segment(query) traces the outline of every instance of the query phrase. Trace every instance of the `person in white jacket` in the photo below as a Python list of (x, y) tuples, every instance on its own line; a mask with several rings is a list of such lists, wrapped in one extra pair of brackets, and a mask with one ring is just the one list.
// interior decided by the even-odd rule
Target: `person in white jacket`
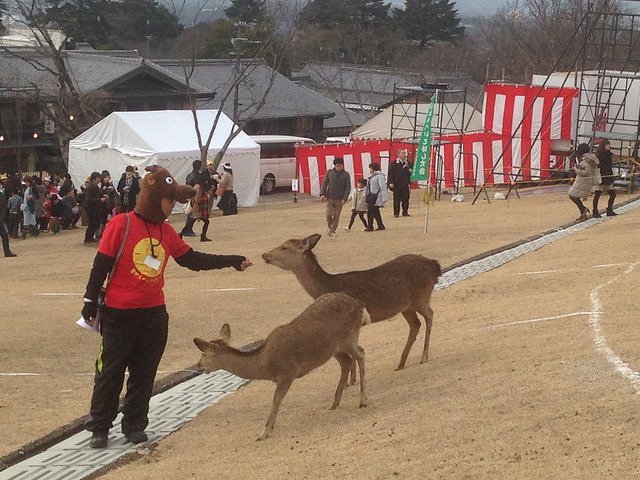
[(356, 181), (356, 188), (353, 189), (349, 197), (352, 202), (351, 217), (348, 226), (344, 227), (345, 230), (350, 231), (356, 218), (358, 215), (363, 224), (365, 229), (369, 226), (365, 217), (365, 213), (368, 211), (367, 204), (365, 203), (367, 179), (362, 178)]
[(368, 207), (367, 214), (368, 225), (365, 231), (369, 232), (373, 231), (373, 221), (375, 220), (377, 224), (376, 230), (386, 230), (379, 210), (387, 203), (387, 184), (385, 175), (380, 170), (380, 163), (374, 162), (369, 165), (369, 167), (371, 174), (368, 180), (367, 190), (367, 194), (372, 194), (376, 195), (375, 202), (367, 203)]

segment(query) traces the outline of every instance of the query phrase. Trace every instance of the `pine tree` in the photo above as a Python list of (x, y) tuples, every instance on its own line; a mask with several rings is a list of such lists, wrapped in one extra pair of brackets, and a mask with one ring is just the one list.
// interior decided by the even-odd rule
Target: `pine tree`
[(230, 6), (224, 10), (229, 19), (250, 23), (262, 23), (265, 18), (265, 11), (266, 9), (264, 0), (232, 0)]
[(403, 29), (407, 38), (417, 43), (422, 48), (436, 41), (451, 41), (463, 35), (464, 27), (460, 25), (460, 19), (453, 0), (405, 0), (405, 5), (403, 9), (395, 9), (393, 18), (399, 27)]
[(390, 3), (385, 4), (383, 0), (356, 0), (355, 6), (357, 18), (354, 19), (360, 27), (361, 30), (365, 30), (371, 27), (379, 27), (388, 23)]

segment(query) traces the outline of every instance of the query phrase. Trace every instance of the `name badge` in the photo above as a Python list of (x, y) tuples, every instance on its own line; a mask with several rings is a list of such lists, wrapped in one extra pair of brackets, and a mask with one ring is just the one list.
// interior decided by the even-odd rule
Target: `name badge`
[(144, 261), (144, 264), (156, 271), (159, 270), (159, 269), (161, 265), (161, 261), (149, 255), (148, 254)]

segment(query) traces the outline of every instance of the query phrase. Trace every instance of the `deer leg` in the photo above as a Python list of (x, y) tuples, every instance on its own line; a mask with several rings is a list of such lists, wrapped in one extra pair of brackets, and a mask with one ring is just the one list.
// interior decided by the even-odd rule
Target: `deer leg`
[(427, 362), (428, 358), (428, 351), (429, 347), (431, 330), (433, 321), (434, 313), (430, 306), (428, 304), (423, 314), (422, 310), (421, 313), (425, 319), (426, 327), (425, 338), (425, 342), (423, 351), (420, 363), (422, 364)]
[(409, 325), (409, 335), (404, 349), (401, 356), (400, 362), (396, 370), (400, 370), (404, 368), (406, 361), (411, 348), (417, 337), (421, 324), (419, 318), (414, 310), (407, 310), (402, 313)]
[(352, 361), (350, 369), (350, 375), (348, 385), (355, 385), (357, 380), (356, 367), (356, 361), (352, 359)]
[(341, 370), (341, 374), (335, 394), (333, 403), (330, 409), (333, 410), (337, 408), (340, 402), (343, 391), (346, 385), (348, 376), (354, 362), (348, 354), (344, 352), (337, 352), (334, 356), (340, 364)]
[(363, 348), (357, 345), (356, 350), (353, 355), (355, 358), (358, 364), (360, 376), (360, 407), (364, 407), (367, 406), (367, 399), (365, 383), (365, 352)]
[(257, 440), (259, 441), (267, 438), (273, 429), (275, 421), (281, 402), (288, 391), (294, 379), (293, 377), (289, 378), (278, 378), (276, 389), (274, 394), (271, 412), (265, 426), (264, 432)]

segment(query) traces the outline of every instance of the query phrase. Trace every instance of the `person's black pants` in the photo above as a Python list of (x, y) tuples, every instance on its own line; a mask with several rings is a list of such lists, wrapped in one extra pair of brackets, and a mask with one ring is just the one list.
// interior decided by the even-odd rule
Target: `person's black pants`
[(168, 334), (168, 314), (164, 306), (151, 308), (126, 310), (104, 308), (101, 312), (102, 347), (95, 366), (94, 386), (89, 419), (85, 424), (86, 429), (93, 432), (107, 432), (118, 414), (119, 396), (123, 386), (125, 370), (130, 371), (122, 410), (123, 416), (121, 427), (124, 434), (145, 430), (148, 424), (149, 403), (158, 366), (165, 348)]
[(94, 236), (97, 231), (100, 227), (100, 218), (98, 213), (90, 211), (87, 211), (87, 224), (88, 222), (87, 228), (85, 232), (85, 236), (84, 241), (86, 242), (90, 242), (94, 240)]
[(9, 242), (9, 237), (7, 229), (4, 223), (0, 223), (0, 236), (2, 239), (2, 243), (5, 257), (11, 253), (10, 251)]
[(352, 209), (350, 220), (348, 226), (349, 229), (351, 229), (354, 223), (356, 217), (358, 216), (366, 229), (368, 226), (367, 221), (365, 218), (365, 212), (359, 211)]
[(400, 188), (396, 186), (393, 191), (393, 206), (394, 216), (399, 216), (400, 212), (400, 208), (402, 207), (402, 215), (408, 215), (409, 204), (410, 190), (409, 188)]
[(377, 224), (377, 229), (385, 229), (382, 219), (379, 206), (372, 205), (368, 205), (367, 215), (368, 225), (367, 229), (373, 229), (373, 220), (375, 220)]

